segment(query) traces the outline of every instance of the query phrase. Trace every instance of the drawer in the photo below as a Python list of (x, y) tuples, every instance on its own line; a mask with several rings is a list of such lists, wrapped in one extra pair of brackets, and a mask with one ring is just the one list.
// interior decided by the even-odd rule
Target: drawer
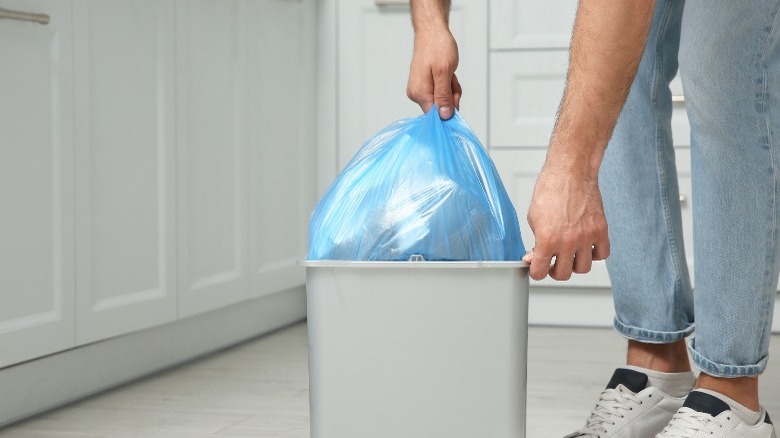
[[(491, 156), (518, 214), (522, 236), (525, 246), (529, 251), (534, 245), (534, 237), (527, 222), (527, 214), (537, 176), (544, 162), (547, 149), (539, 147), (535, 148), (511, 149), (496, 149), (491, 151)], [(692, 230), (692, 212), (690, 158), (689, 149), (685, 147), (675, 148), (676, 153), (684, 238), (684, 242), (688, 264), (692, 274), (693, 261)], [(567, 282), (558, 282), (549, 278), (534, 284), (548, 286), (564, 286), (609, 287), (610, 283), (604, 261), (594, 262), (591, 273), (584, 275), (575, 275)]]
[[(549, 50), (532, 52), (515, 51), (491, 53), (489, 142), (491, 147), (538, 147), (547, 145), (554, 126), (557, 111), (565, 88), (568, 59), (568, 51)], [(674, 99), (672, 113), (672, 124), (673, 140), (675, 145), (684, 146), (690, 145), (690, 128), (686, 112), (681, 82), (678, 75), (670, 85)]]
[(577, 5), (577, 0), (551, 1), (509, 0), (492, 0), (490, 4), (490, 12), (491, 49), (525, 49), (558, 48), (568, 49), (570, 41)]

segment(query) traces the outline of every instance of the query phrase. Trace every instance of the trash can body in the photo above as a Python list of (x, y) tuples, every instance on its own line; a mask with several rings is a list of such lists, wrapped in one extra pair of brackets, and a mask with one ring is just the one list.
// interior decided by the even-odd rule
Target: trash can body
[(307, 271), (311, 429), (311, 438), (519, 438), (525, 436), (528, 275), (527, 265), (519, 262), (366, 262), (316, 261), (305, 263)]

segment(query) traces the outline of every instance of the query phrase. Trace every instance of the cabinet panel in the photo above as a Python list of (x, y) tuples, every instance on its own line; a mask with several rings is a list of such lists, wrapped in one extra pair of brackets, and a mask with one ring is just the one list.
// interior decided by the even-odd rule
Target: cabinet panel
[(315, 121), (315, 63), (314, 14), (315, 2), (311, 0), (260, 0), (246, 3), (246, 14), (254, 25), (248, 26), (249, 120), (248, 136), (249, 140), (250, 262), (252, 272), (250, 296), (260, 296), (305, 283), (304, 271), (296, 262), (305, 258), (309, 217), (313, 206), (316, 180)]
[(174, 221), (175, 217), (174, 172), (173, 3), (169, 1), (76, 0), (74, 4), (76, 101), (76, 139), (78, 282), (78, 315), (77, 342), (81, 344), (170, 321), (176, 318)]
[(568, 49), (577, 8), (577, 1), (573, 0), (542, 2), (523, 0), (490, 0), (491, 15), (490, 20), (491, 42), (491, 49), (526, 49), (559, 48)]
[[(340, 170), (367, 139), (398, 118), (420, 115), (420, 108), (406, 97), (406, 88), (413, 49), (413, 33), (408, 6), (377, 6), (374, 0), (344, 0), (339, 4), (338, 77), (338, 165)], [(487, 108), (487, 3), (482, 0), (453, 0), (450, 16), (450, 28), (458, 43), (460, 64), (456, 72), (464, 91), (461, 103), (462, 114), (481, 139), (485, 140)]]
[(247, 272), (246, 181), (246, 41), (243, 3), (238, 1), (192, 0), (177, 2), (177, 137), (179, 305), (179, 316), (184, 317), (236, 302), (247, 297), (248, 279)]
[(0, 20), (0, 141), (0, 286), (0, 367), (75, 346), (74, 290), (75, 280), (73, 224), (74, 204), (73, 160), (73, 121), (71, 115), (73, 100), (71, 3), (67, 1), (41, 0), (1, 0), (0, 7), (21, 11), (49, 14), (52, 20), (46, 25), (20, 21)]
[[(568, 51), (552, 51), (524, 52), (520, 51), (491, 53), (490, 128), (490, 139), (491, 147), (535, 147), (547, 145), (554, 126), (557, 111), (565, 88), (568, 63)], [(673, 141), (675, 145), (690, 145), (690, 129), (686, 112), (681, 82), (678, 75), (669, 86), (675, 97), (672, 110), (672, 122)]]
[(491, 54), (490, 125), (490, 139), (491, 147), (513, 146), (523, 146), (538, 147), (547, 145), (555, 122), (556, 113), (565, 87), (568, 51), (541, 51), (539, 52), (504, 52)]

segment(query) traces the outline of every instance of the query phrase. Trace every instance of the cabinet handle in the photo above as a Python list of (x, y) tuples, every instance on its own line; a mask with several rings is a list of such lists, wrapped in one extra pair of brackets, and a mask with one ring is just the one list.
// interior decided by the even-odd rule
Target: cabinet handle
[(673, 103), (685, 103), (685, 96), (683, 95), (672, 95), (671, 99)]
[(686, 195), (681, 194), (679, 197), (679, 202), (680, 200), (681, 205), (686, 205), (687, 203), (687, 199)]
[(50, 16), (46, 14), (24, 12), (7, 9), (0, 7), (0, 19), (8, 19), (38, 23), (44, 25), (49, 24), (50, 20)]
[(410, 4), (410, 0), (375, 0), (375, 4), (380, 7), (387, 6), (409, 6)]

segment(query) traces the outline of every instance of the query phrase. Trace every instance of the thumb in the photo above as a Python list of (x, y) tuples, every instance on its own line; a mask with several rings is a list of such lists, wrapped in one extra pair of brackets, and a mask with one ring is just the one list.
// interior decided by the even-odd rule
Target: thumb
[(434, 101), (439, 111), (440, 118), (446, 120), (452, 117), (454, 103), (452, 89), (452, 73), (444, 71), (434, 75)]

